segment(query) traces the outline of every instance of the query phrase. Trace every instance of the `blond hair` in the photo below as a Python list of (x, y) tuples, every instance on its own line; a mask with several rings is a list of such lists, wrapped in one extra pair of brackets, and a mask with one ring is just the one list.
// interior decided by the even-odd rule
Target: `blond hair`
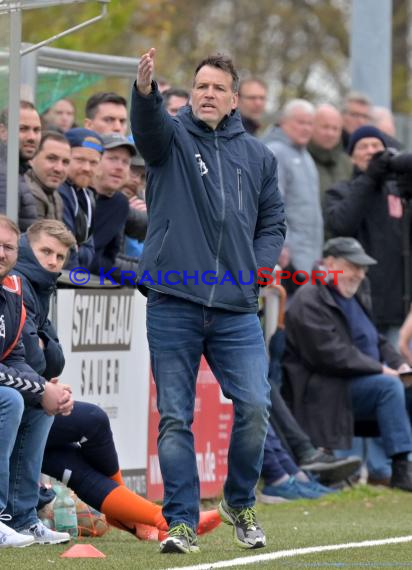
[(60, 221), (52, 219), (43, 219), (35, 222), (28, 228), (27, 235), (30, 243), (36, 241), (40, 238), (40, 234), (43, 232), (59, 241), (63, 245), (70, 248), (76, 244), (76, 239), (70, 230)]

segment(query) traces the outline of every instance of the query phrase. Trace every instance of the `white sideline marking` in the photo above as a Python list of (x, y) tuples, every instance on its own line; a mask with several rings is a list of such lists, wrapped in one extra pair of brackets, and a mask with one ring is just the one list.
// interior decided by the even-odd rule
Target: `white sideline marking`
[(269, 561), (277, 559), (322, 552), (355, 548), (361, 548), (384, 545), (404, 543), (412, 541), (412, 535), (407, 536), (377, 540), (372, 540), (331, 545), (309, 547), (296, 549), (286, 550), (228, 560), (189, 566), (183, 566), (172, 568), (166, 570), (210, 570), (220, 568), (227, 568), (235, 566), (245, 566), (249, 564)]

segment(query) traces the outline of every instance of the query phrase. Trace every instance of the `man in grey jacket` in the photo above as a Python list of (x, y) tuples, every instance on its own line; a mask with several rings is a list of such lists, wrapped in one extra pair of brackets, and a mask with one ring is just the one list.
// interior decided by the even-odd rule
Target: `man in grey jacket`
[(321, 259), (323, 240), (323, 221), (321, 209), (319, 189), (319, 176), (314, 162), (307, 149), (312, 133), (315, 109), (311, 103), (302, 99), (295, 99), (288, 102), (284, 107), (281, 114), (280, 125), (265, 136), (264, 141), (277, 158), (278, 166), (279, 187), (285, 202), (286, 219), (288, 228), (286, 244), (291, 264), (295, 270), (310, 272), (315, 261)]
[(199, 514), (199, 482), (191, 426), (193, 419), (197, 373), (203, 353), (224, 392), (234, 403), (234, 422), (228, 458), (228, 473), (219, 510), (223, 520), (234, 527), (235, 542), (243, 548), (258, 548), (266, 545), (265, 536), (256, 519), (254, 490), (260, 474), (268, 419), (269, 389), (267, 378), (267, 361), (261, 328), (257, 317), (258, 267), (273, 269), (283, 244), (285, 232), (283, 205), (277, 186), (276, 160), (263, 144), (246, 133), (237, 110), (238, 76), (229, 57), (218, 55), (202, 60), (195, 72), (192, 93), (192, 105), (182, 108), (175, 117), (168, 116), (153, 76), (155, 51), (152, 47), (140, 60), (137, 81), (133, 88), (131, 118), (133, 137), (147, 165), (148, 179), (146, 194), (149, 214), (149, 227), (138, 275), (140, 285), (148, 289), (147, 324), (152, 367), (156, 384), (160, 419), (158, 443), (160, 464), (165, 488), (163, 513), (169, 525), (169, 537), (161, 543), (161, 552), (189, 553), (198, 550), (195, 532)]

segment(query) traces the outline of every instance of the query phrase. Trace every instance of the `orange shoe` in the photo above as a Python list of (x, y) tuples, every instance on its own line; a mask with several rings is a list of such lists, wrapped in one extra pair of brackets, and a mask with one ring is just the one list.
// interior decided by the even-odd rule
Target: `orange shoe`
[[(204, 511), (200, 512), (199, 520), (199, 524), (197, 530), (197, 535), (202, 535), (206, 533), (210, 532), (219, 526), (222, 521), (218, 512), (215, 508), (214, 510)], [(165, 540), (168, 536), (168, 531), (159, 530), (159, 535), (158, 540), (161, 541)]]
[(211, 531), (218, 527), (222, 521), (219, 514), (218, 510), (214, 509), (213, 510), (203, 511), (200, 512), (199, 523), (197, 530), (197, 535), (201, 535)]
[(160, 540), (159, 536), (160, 532), (164, 532), (165, 535), (167, 535), (167, 532), (161, 531), (156, 527), (140, 523), (135, 523), (134, 525), (135, 533), (136, 537), (140, 540), (151, 541), (156, 541)]

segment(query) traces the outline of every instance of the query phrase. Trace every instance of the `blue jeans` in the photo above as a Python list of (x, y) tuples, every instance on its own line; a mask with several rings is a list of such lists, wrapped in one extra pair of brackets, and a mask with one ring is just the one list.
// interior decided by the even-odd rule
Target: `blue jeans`
[(280, 479), (286, 475), (296, 475), (299, 471), (298, 467), (284, 448), (280, 439), (270, 423), (269, 425), (264, 447), (264, 456), (261, 475), (266, 485), (268, 485)]
[(410, 421), (406, 408), (404, 384), (398, 378), (382, 374), (376, 374), (353, 378), (350, 384), (350, 389), (355, 420), (366, 420), (375, 419), (378, 424), (384, 450), (388, 457), (398, 454), (412, 451), (412, 433)]
[(48, 434), (54, 418), (46, 415), (41, 408), (25, 407), (23, 399), (20, 393), (12, 388), (0, 387), (0, 510), (12, 516), (11, 522), (6, 524), (17, 530), (26, 528), (37, 521), (37, 515), (36, 508), (39, 496), (39, 483), (43, 453)]
[[(234, 420), (228, 456), (228, 473), (224, 488), (225, 499), (231, 507), (240, 508), (251, 506), (255, 501), (255, 488), (262, 467), (264, 442), (267, 430), (270, 400), (270, 388), (267, 378), (268, 365), (262, 331), (256, 314), (242, 313), (210, 308), (175, 297), (149, 290), (147, 307), (147, 328), (152, 368), (157, 390), (157, 403), (160, 414), (158, 443), (159, 459), (164, 485), (164, 498), (163, 513), (170, 526), (182, 523), (197, 528), (200, 501), (199, 482), (191, 426), (193, 421), (197, 374), (203, 353), (225, 396), (234, 402)], [(213, 423), (217, 418), (205, 418)]]

